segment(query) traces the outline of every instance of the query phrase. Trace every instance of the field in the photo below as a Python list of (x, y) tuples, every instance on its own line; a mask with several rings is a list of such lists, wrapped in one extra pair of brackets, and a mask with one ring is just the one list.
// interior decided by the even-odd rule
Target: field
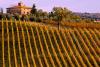
[(39, 23), (24, 22), (18, 21), (13, 21), (15, 22), (9, 21), (3, 21), (3, 19), (0, 23), (0, 67), (99, 67), (100, 65), (100, 24), (95, 24), (87, 23), (89, 24), (83, 23), (84, 24), (71, 23), (67, 23), (65, 27), (61, 27), (59, 31), (56, 26), (47, 25)]

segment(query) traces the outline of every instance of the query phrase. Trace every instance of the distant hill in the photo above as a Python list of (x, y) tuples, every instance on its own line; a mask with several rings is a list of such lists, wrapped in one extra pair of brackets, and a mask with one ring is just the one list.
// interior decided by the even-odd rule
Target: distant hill
[(76, 12), (73, 14), (75, 14), (81, 17), (82, 18), (87, 18), (95, 20), (100, 20), (100, 13), (82, 13)]

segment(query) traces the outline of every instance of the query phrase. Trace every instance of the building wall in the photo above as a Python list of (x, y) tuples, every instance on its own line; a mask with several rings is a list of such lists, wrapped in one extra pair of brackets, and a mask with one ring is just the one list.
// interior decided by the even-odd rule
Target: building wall
[(30, 14), (31, 10), (32, 9), (26, 9), (22, 8), (21, 10), (21, 14)]
[(13, 14), (17, 13), (18, 14), (30, 14), (31, 9), (27, 9), (23, 8), (19, 9), (21, 8), (10, 8), (12, 9), (7, 9), (7, 13)]
[(19, 2), (18, 5), (10, 8), (7, 8), (7, 13), (16, 14), (14, 13), (23, 14), (29, 14), (31, 10), (31, 8), (30, 7), (26, 7), (23, 3), (24, 2)]
[(10, 8), (12, 9), (7, 9), (7, 13), (14, 14), (19, 13), (17, 14), (21, 14), (21, 9), (19, 8)]

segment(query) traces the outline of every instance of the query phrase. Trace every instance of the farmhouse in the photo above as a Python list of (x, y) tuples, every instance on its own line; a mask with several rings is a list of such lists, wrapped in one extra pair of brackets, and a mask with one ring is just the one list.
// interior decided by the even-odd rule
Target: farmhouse
[(7, 13), (14, 14), (21, 14), (19, 15), (25, 14), (29, 14), (32, 8), (27, 6), (22, 3), (24, 2), (19, 2), (18, 5), (7, 8)]

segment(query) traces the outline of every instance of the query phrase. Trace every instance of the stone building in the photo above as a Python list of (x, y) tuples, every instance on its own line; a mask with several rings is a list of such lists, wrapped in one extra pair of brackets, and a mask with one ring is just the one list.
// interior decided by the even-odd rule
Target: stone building
[(21, 15), (26, 14), (30, 14), (30, 12), (32, 8), (30, 7), (25, 6), (22, 2), (19, 2), (18, 5), (7, 8), (7, 13), (14, 14), (20, 14)]

